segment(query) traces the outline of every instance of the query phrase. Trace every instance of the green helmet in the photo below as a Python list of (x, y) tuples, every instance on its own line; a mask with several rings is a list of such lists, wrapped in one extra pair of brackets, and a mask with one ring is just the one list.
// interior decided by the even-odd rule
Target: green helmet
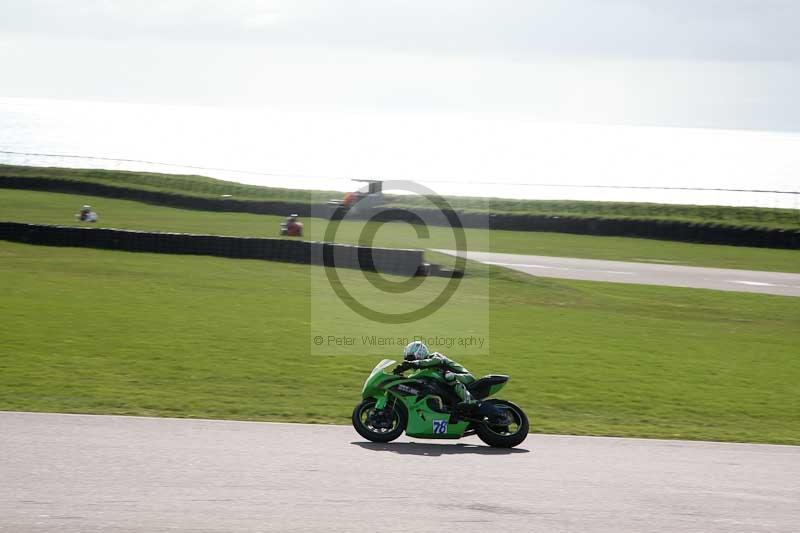
[(411, 361), (424, 359), (428, 357), (429, 353), (428, 347), (424, 343), (420, 341), (413, 341), (406, 346), (404, 350), (404, 359), (407, 361)]

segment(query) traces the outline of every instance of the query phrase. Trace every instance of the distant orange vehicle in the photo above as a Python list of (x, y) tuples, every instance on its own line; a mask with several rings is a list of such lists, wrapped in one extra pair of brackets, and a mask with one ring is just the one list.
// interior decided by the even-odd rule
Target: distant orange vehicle
[(354, 179), (353, 181), (369, 183), (367, 191), (359, 190), (346, 193), (342, 200), (330, 200), (328, 204), (335, 207), (347, 210), (353, 209), (357, 207), (360, 209), (364, 209), (377, 206), (384, 203), (384, 199), (382, 191), (383, 181), (379, 180), (365, 179)]
[(360, 199), (362, 195), (359, 190), (355, 192), (350, 192), (346, 193), (344, 197), (342, 202), (342, 206), (349, 209), (350, 208), (357, 203)]

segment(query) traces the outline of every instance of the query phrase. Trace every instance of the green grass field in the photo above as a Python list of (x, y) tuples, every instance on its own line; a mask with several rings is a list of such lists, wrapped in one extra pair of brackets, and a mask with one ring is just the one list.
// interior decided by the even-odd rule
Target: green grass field
[[(360, 354), (333, 356), (310, 355), (310, 273), (320, 268), (258, 261), (132, 253), (0, 243), (0, 409), (338, 423), (346, 423), (368, 372), (386, 353), (376, 349)], [(800, 444), (800, 308), (797, 298), (600, 283), (543, 280), (483, 267), (463, 283), (468, 295), (472, 284), (490, 283), (491, 357), (464, 357), (450, 353), (477, 374), (500, 372), (513, 376), (504, 396), (521, 403), (531, 416), (535, 432), (722, 440)], [(472, 311), (468, 297), (453, 315), (437, 318), (428, 328), (444, 334)], [(380, 325), (350, 324), (383, 334)], [(431, 291), (447, 280), (429, 279)], [(342, 274), (348, 279), (363, 275), (355, 271)]]
[[(468, 211), (490, 211), (496, 213), (510, 213), (565, 216), (675, 220), (698, 222), (713, 222), (738, 226), (800, 229), (800, 211), (791, 209), (681, 205), (646, 203), (555, 200), (522, 200), (516, 199), (448, 197), (447, 201), (454, 209)], [(228, 194), (240, 199), (298, 201), (318, 203), (343, 196), (341, 192), (321, 191), (307, 191), (248, 185), (201, 176), (130, 172), (112, 170), (52, 168), (0, 165), (0, 176), (35, 177), (47, 177), (182, 194), (192, 196), (213, 197)], [(427, 201), (415, 196), (389, 196), (394, 206), (428, 206)]]
[[(620, 237), (601, 237), (555, 233), (466, 229), (471, 250), (482, 251), (632, 261), (668, 263), (699, 266), (794, 272), (800, 272), (800, 251), (696, 244)], [(169, 208), (128, 201), (67, 194), (0, 189), (0, 220), (69, 225), (80, 225), (72, 216), (83, 203), (91, 203), (101, 216), (97, 227), (250, 236), (276, 237), (281, 217), (238, 213), (220, 213)], [(454, 248), (452, 233), (448, 228), (431, 227), (430, 239), (420, 241), (408, 225), (400, 223), (386, 224), (376, 235), (376, 245), (395, 247), (430, 248)], [(338, 242), (354, 243), (359, 241), (363, 223), (346, 221), (337, 235)], [(306, 239), (323, 240), (325, 223), (320, 219), (306, 219)]]

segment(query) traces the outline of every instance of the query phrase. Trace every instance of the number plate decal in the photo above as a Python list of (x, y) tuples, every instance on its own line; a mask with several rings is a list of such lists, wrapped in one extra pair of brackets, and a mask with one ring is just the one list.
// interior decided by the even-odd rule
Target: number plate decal
[(433, 434), (447, 434), (448, 422), (445, 420), (433, 420)]

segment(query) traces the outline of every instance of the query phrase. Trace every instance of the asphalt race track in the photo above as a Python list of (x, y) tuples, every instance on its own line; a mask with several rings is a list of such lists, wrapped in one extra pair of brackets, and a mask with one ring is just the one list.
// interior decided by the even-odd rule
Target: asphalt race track
[[(758, 293), (800, 297), (800, 274), (682, 266), (677, 265), (599, 260), (480, 252), (468, 252), (466, 258), (487, 264), (497, 265), (537, 276), (568, 279), (682, 287)], [(452, 250), (434, 250), (451, 255), (457, 254)]]
[(462, 443), (401, 440), (387, 445), (366, 444), (351, 427), (200, 420), (0, 412), (0, 532), (182, 531), (209, 532), (309, 530), (368, 531), (611, 531), (797, 532), (800, 524), (800, 447), (654, 440), (531, 435), (519, 450), (494, 450), (472, 438)]

